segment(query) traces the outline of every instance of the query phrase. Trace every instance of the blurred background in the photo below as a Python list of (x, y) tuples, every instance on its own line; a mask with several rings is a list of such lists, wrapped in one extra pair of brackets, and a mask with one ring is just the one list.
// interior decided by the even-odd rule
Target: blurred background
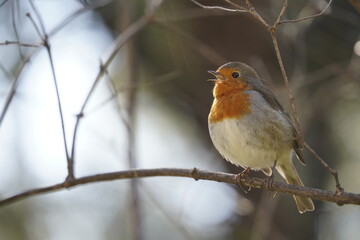
[[(242, 61), (252, 66), (276, 94), (286, 108), (291, 109), (270, 36), (266, 29), (249, 15), (201, 8), (189, 0), (142, 0), (1, 0), (0, 5), (0, 194), (1, 199), (29, 189), (46, 186), (64, 181), (67, 175), (66, 155), (54, 80), (55, 76), (60, 95), (68, 155), (74, 148), (75, 172), (76, 177), (135, 168), (156, 168), (161, 167), (190, 168), (237, 173), (243, 170), (227, 163), (215, 150), (208, 135), (207, 117), (212, 101), (212, 83), (205, 81), (210, 77), (206, 70), (212, 70), (229, 61)], [(152, 178), (80, 185), (71, 189), (35, 196), (0, 208), (0, 239), (45, 239), (49, 240), (96, 239), (251, 239), (359, 239), (360, 210), (358, 206), (340, 206), (315, 200), (316, 212), (299, 215), (291, 196), (279, 194), (272, 200), (268, 192), (254, 189), (246, 194), (235, 186), (221, 183), (171, 177)], [(327, 12), (320, 17), (280, 26), (277, 35), (286, 70), (294, 93), (305, 140), (333, 167), (339, 172), (340, 180), (346, 191), (359, 193), (360, 117), (360, 2), (356, 0), (348, 1), (334, 0)], [(334, 180), (306, 151), (307, 167), (295, 163), (306, 186), (324, 189), (335, 190)], [(328, 3), (322, 0), (291, 0), (283, 19), (293, 19), (319, 13)], [(257, 1), (251, 1), (264, 19), (270, 23), (275, 22), (283, 1)], [(135, 34), (116, 52), (117, 44), (130, 36), (129, 29), (135, 29)], [(84, 111), (73, 142), (75, 122), (83, 106)], [(203, 0), (202, 4), (230, 6), (223, 1)], [(51, 56), (42, 44), (45, 34), (49, 39)], [(147, 19), (142, 16), (154, 10), (153, 18)], [(94, 91), (90, 89), (99, 75)], [(106, 63), (107, 71), (101, 71)], [(262, 173), (253, 173), (262, 178)], [(89, 101), (84, 104), (90, 92)]]

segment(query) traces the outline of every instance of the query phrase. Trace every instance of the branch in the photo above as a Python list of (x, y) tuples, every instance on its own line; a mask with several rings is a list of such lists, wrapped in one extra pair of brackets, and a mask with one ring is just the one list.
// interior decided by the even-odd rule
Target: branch
[[(62, 104), (61, 100), (59, 87), (58, 84), (58, 80), (55, 72), (55, 68), (51, 48), (46, 30), (41, 16), (38, 10), (34, 4), (31, 0), (29, 0), (30, 5), (35, 13), (37, 18), (39, 22), (40, 28), (36, 23), (35, 21), (32, 17), (30, 13), (25, 14), (31, 21), (39, 36), (42, 40), (44, 46), (47, 52), (51, 69), (51, 71), (53, 79), (55, 91), (56, 93), (57, 105), (59, 113), (61, 126), (63, 141), (65, 154), (67, 162), (68, 163), (71, 161), (70, 158), (66, 136), (66, 130)], [(74, 175), (74, 172), (72, 168), (70, 172), (69, 170), (69, 175), (72, 176)], [(41, 27), (41, 32), (40, 30)]]
[(195, 0), (189, 0), (191, 1), (195, 4), (202, 8), (207, 9), (214, 9), (227, 11), (232, 12), (237, 12), (241, 13), (246, 12), (248, 11), (245, 9), (235, 9), (227, 8), (219, 6), (207, 6), (200, 3)]
[(7, 95), (2, 109), (0, 115), (0, 126), (1, 126), (6, 114), (13, 99), (16, 93), (17, 88), (19, 84), (22, 71), (27, 64), (30, 61), (33, 54), (31, 54), (25, 59), (24, 59), (21, 65), (22, 66), (19, 66), (20, 71), (16, 74), (15, 78), (11, 85), (10, 89)]
[(75, 186), (91, 183), (134, 178), (162, 176), (171, 177), (179, 177), (192, 178), (196, 180), (207, 180), (239, 185), (252, 188), (261, 189), (305, 197), (322, 201), (333, 202), (339, 205), (349, 204), (360, 205), (360, 194), (345, 192), (338, 192), (318, 189), (287, 184), (285, 183), (272, 181), (269, 185), (268, 177), (264, 179), (255, 177), (239, 177), (239, 175), (219, 172), (211, 172), (197, 169), (197, 168), (190, 169), (170, 168), (159, 168), (157, 169), (139, 169), (114, 172), (87, 176), (67, 181), (57, 184), (41, 188), (34, 189), (20, 193), (0, 201), (0, 207), (20, 201), (30, 197), (61, 190), (67, 188), (71, 188)]
[(315, 18), (320, 16), (324, 14), (327, 9), (329, 8), (332, 2), (332, 0), (330, 0), (323, 10), (319, 13), (313, 15), (300, 18), (297, 19), (287, 20), (280, 21), (279, 24), (286, 23), (291, 23), (298, 22), (306, 20)]
[(41, 46), (41, 45), (34, 44), (30, 43), (24, 43), (17, 41), (10, 41), (6, 40), (5, 42), (1, 42), (0, 45), (0, 46), (3, 45), (16, 45), (26, 47), (30, 47), (37, 48)]
[[(0, 127), (2, 123), (9, 107), (15, 95), (18, 84), (19, 86), (20, 77), (27, 64), (35, 54), (39, 52), (42, 46), (44, 46), (44, 43), (40, 43), (42, 44), (37, 48), (24, 59), (22, 63), (18, 68), (19, 69), (12, 84), (11, 88), (7, 96), (3, 107), (0, 114)], [(108, 4), (111, 0), (108, 1), (98, 2), (95, 4), (88, 5), (82, 9), (76, 12), (68, 18), (66, 19), (60, 24), (52, 31), (48, 34), (48, 40), (62, 29), (82, 14), (86, 12)], [(8, 1), (6, 0), (0, 4), (0, 8), (4, 3)]]
[(335, 181), (337, 192), (342, 192), (345, 190), (341, 187), (340, 183), (337, 171), (336, 171), (329, 166), (309, 145), (305, 142), (304, 143), (304, 147), (313, 155), (315, 159), (319, 161), (322, 166), (332, 175), (333, 175)]

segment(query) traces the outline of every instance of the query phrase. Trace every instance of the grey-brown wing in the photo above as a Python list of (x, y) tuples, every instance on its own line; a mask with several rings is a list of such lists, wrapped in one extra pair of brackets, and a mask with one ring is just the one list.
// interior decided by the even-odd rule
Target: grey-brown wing
[[(282, 106), (276, 97), (262, 82), (258, 81), (252, 81), (252, 87), (261, 94), (266, 101), (270, 106), (279, 111), (283, 113), (286, 117), (292, 128), (294, 141), (293, 139), (293, 147), (297, 157), (300, 162), (305, 165), (306, 163), (303, 155), (301, 151), (301, 146), (298, 140), (299, 135), (289, 115), (286, 111)], [(251, 77), (250, 80), (251, 82)]]

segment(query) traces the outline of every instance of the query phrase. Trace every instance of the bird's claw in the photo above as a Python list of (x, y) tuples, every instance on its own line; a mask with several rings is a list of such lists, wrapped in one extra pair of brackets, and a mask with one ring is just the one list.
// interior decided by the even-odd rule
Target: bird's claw
[(277, 194), (278, 193), (273, 191), (274, 174), (273, 172), (271, 175), (264, 179), (264, 182), (265, 188), (269, 190), (269, 197), (271, 198), (275, 198)]
[(245, 178), (249, 175), (250, 171), (250, 168), (246, 167), (248, 168), (246, 168), (240, 173), (235, 176), (237, 185), (241, 188), (241, 190), (245, 192), (246, 193), (248, 193), (251, 189), (251, 187), (248, 187), (248, 189), (245, 189), (243, 185), (241, 180)]

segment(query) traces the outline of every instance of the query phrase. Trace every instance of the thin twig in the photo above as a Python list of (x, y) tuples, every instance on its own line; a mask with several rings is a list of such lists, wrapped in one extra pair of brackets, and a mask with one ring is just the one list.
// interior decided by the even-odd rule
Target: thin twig
[(295, 99), (291, 88), (289, 82), (285, 69), (280, 51), (278, 45), (278, 43), (275, 31), (271, 31), (271, 36), (276, 54), (277, 58), (280, 68), (284, 81), (287, 91), (290, 103), (292, 107), (292, 111), (293, 113), (292, 115), (295, 121), (295, 125), (297, 133), (297, 139), (299, 143), (301, 148), (302, 148), (303, 142), (303, 134), (299, 118), (297, 112), (295, 104)]
[(277, 26), (280, 24), (282, 16), (283, 16), (288, 6), (288, 2), (289, 1), (285, 0), (283, 4), (282, 8), (278, 16), (276, 21), (275, 22), (272, 27), (274, 31), (275, 29), (276, 31)]
[(60, 117), (62, 134), (65, 154), (68, 167), (68, 178), (74, 178), (74, 170), (73, 165), (70, 164), (72, 161), (69, 154), (67, 141), (66, 136), (66, 130), (64, 116), (63, 111), (58, 83), (57, 77), (55, 71), (54, 63), (52, 55), (51, 48), (46, 30), (41, 16), (40, 13), (32, 1), (33, 0), (29, 0), (29, 2), (39, 21), (41, 29), (43, 33), (40, 32), (39, 28), (32, 17), (30, 13), (27, 13), (26, 16), (30, 19), (42, 40), (45, 48), (48, 54), (51, 70), (52, 76), (53, 78), (56, 95), (58, 108)]
[(11, 103), (16, 93), (16, 90), (19, 84), (22, 71), (27, 64), (30, 60), (32, 56), (32, 54), (30, 54), (27, 58), (22, 61), (22, 65), (20, 67), (20, 71), (16, 74), (15, 78), (7, 95), (2, 109), (0, 115), (0, 126), (2, 125), (3, 121)]
[(235, 3), (230, 0), (223, 0), (226, 2), (240, 10), (244, 10), (242, 11), (247, 12), (247, 9), (238, 4)]
[(35, 5), (33, 1), (35, 0), (28, 0), (29, 3), (37, 18), (39, 22), (39, 26), (41, 27), (42, 33), (41, 35), (39, 28), (38, 30), (38, 26), (35, 22), (31, 17), (30, 13), (25, 14), (32, 20), (33, 24), (37, 30), (40, 37), (43, 35), (46, 35), (47, 31), (46, 31), (44, 22), (40, 13), (38, 9)]
[(207, 180), (227, 183), (236, 185), (240, 184), (244, 186), (258, 189), (262, 189), (304, 197), (322, 201), (332, 202), (343, 205), (348, 204), (360, 205), (360, 194), (345, 192), (338, 193), (338, 192), (298, 186), (286, 184), (287, 183), (273, 181), (269, 184), (267, 179), (246, 176), (239, 178), (237, 174), (233, 174), (217, 172), (212, 172), (195, 169), (160, 168), (156, 169), (138, 169), (114, 172), (87, 176), (71, 180), (45, 187), (37, 188), (11, 196), (0, 201), (0, 207), (20, 201), (30, 197), (65, 189), (80, 185), (91, 183), (115, 180), (136, 178), (162, 176), (171, 177), (181, 177), (192, 178), (196, 180)]
[(36, 48), (42, 46), (42, 45), (33, 44), (29, 43), (22, 43), (18, 41), (8, 41), (7, 39), (7, 41), (0, 43), (0, 47), (2, 45), (16, 45), (26, 47), (32, 47)]
[[(44, 40), (43, 34), (41, 32), (35, 21), (30, 13), (28, 13), (30, 12), (26, 13), (26, 15), (29, 19), (33, 25), (39, 37), (43, 40)], [(30, 0), (28, 1), (32, 2)]]
[(313, 15), (300, 18), (296, 19), (288, 20), (283, 20), (279, 22), (279, 24), (286, 23), (291, 23), (298, 22), (306, 20), (315, 18), (320, 16), (324, 14), (325, 12), (330, 6), (332, 2), (332, 0), (329, 0), (328, 4), (325, 7), (321, 12)]
[[(11, 6), (12, 16), (11, 14), (12, 24), (14, 32), (17, 42), (20, 42), (20, 38), (18, 30), (15, 19), (16, 14), (15, 12), (17, 1), (13, 1)], [(22, 60), (24, 59), (24, 55), (23, 55), (21, 47), (20, 46), (22, 45), (18, 45), (18, 50), (20, 57), (21, 61)]]
[(214, 9), (227, 11), (232, 12), (239, 12), (243, 13), (248, 11), (245, 9), (232, 9), (219, 6), (207, 6), (200, 3), (195, 0), (189, 0), (191, 1), (195, 4), (205, 9)]
[(254, 17), (264, 26), (269, 30), (272, 27), (261, 17), (260, 13), (259, 15), (258, 13), (250, 2), (249, 0), (244, 0), (247, 6), (248, 6), (248, 10), (247, 12), (249, 13)]
[[(36, 50), (29, 54), (29, 56), (24, 60), (23, 60), (22, 64), (19, 68), (19, 70), (15, 77), (15, 79), (12, 84), (11, 88), (7, 96), (3, 107), (0, 114), (0, 127), (1, 125), (7, 112), (15, 94), (17, 86), (19, 85), (20, 77), (27, 64), (36, 53), (38, 53), (41, 48), (40, 47), (36, 49)], [(48, 35), (48, 39), (49, 41), (51, 36), (52, 37), (68, 24), (70, 23), (82, 14), (90, 10), (97, 9), (95, 8), (101, 7), (111, 2), (111, 0), (109, 1), (99, 1), (94, 4), (88, 5), (82, 9), (79, 10), (72, 15), (68, 18), (66, 19), (51, 31)], [(42, 46), (44, 45), (39, 45)]]
[(340, 194), (345, 191), (344, 190), (341, 186), (338, 176), (338, 173), (327, 164), (312, 148), (305, 142), (303, 144), (306, 149), (314, 156), (316, 160), (318, 160), (324, 168), (328, 170), (331, 175), (333, 175), (336, 184), (337, 194)]

